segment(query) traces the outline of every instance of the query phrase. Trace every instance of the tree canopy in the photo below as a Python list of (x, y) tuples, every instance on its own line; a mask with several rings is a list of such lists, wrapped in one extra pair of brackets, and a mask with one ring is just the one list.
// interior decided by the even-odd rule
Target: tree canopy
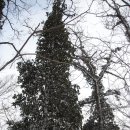
[(77, 85), (72, 85), (69, 79), (69, 75), (70, 75), (69, 71), (70, 65), (73, 59), (72, 59), (74, 55), (75, 49), (72, 45), (71, 41), (69, 41), (69, 32), (65, 29), (65, 25), (63, 21), (62, 22), (63, 13), (65, 10), (65, 3), (59, 0), (55, 0), (52, 11), (49, 15), (47, 20), (43, 28), (43, 31), (39, 38), (37, 45), (36, 58), (34, 61), (30, 61), (22, 62), (18, 63), (18, 70), (19, 72), (18, 83), (21, 84), (22, 91), (23, 92), (17, 95), (14, 95), (15, 102), (12, 104), (15, 106), (19, 106), (21, 111), (22, 121), (18, 122), (14, 124), (10, 124), (12, 130), (23, 129), (29, 129), (33, 128), (38, 129), (45, 129), (49, 130), (55, 127), (59, 129), (65, 129), (78, 130), (82, 125), (82, 119), (80, 107), (78, 103), (78, 89), (79, 89)]

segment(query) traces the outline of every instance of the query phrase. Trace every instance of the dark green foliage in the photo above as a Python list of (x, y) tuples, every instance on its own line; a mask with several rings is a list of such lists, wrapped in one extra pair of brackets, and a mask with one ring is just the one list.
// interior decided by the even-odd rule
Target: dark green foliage
[[(29, 128), (30, 124), (29, 123), (26, 119), (22, 119), (24, 120), (16, 122), (10, 121), (8, 121), (7, 124), (9, 125), (9, 129), (12, 130), (30, 130), (30, 126)], [(14, 123), (15, 123), (15, 124), (14, 125)]]
[[(35, 127), (36, 130), (41, 129), (46, 129), (48, 130), (54, 127), (61, 129), (70, 130), (77, 130), (81, 127), (81, 123), (82, 119), (80, 108), (78, 104), (78, 85), (72, 85), (69, 79), (69, 68), (72, 61), (72, 57), (75, 50), (71, 42), (67, 39), (69, 34), (65, 28), (64, 22), (62, 22), (63, 13), (64, 9), (63, 3), (59, 0), (55, 0), (52, 12), (49, 16), (44, 26), (43, 31), (38, 41), (38, 45), (36, 53), (36, 57), (35, 61), (28, 61), (24, 63), (20, 62), (18, 65), (19, 75), (18, 82), (21, 86), (22, 90), (21, 94), (14, 95), (15, 102), (12, 104), (15, 106), (19, 106), (21, 111), (22, 121), (16, 122), (15, 126), (12, 124), (12, 130), (17, 130), (22, 129), (22, 126), (28, 127), (27, 130)], [(19, 123), (22, 122), (23, 126)]]
[[(113, 111), (109, 104), (107, 103), (104, 92), (103, 91), (103, 87), (101, 83), (100, 82), (99, 89), (100, 104), (101, 106), (101, 114), (99, 110), (99, 105), (97, 101), (96, 85), (91, 88), (93, 88), (92, 95), (93, 96), (89, 97), (89, 101), (92, 101), (90, 102), (91, 106), (91, 110), (90, 113), (91, 113), (89, 118), (85, 124), (84, 123), (83, 130), (119, 130), (119, 129), (118, 125), (115, 124), (114, 119)], [(100, 119), (102, 116), (102, 121), (103, 121), (101, 125), (101, 119)]]
[(4, 0), (0, 0), (0, 29), (2, 29), (3, 23), (3, 19), (2, 21), (3, 15), (3, 10), (5, 6), (5, 4)]

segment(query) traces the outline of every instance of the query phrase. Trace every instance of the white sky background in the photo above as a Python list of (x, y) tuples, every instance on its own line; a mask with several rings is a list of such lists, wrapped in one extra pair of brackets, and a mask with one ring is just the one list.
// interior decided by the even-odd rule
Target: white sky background
[[(38, 0), (39, 5), (34, 5), (34, 1), (36, 0), (29, 0), (29, 3), (31, 3), (32, 7), (28, 10), (30, 14), (29, 14), (25, 11), (21, 12), (19, 21), (15, 18), (10, 19), (13, 20), (14, 26), (15, 27), (22, 31), (20, 35), (18, 40), (11, 29), (8, 24), (5, 24), (5, 25), (0, 35), (0, 42), (7, 41), (14, 43), (18, 50), (20, 48), (25, 41), (28, 36), (29, 36), (29, 32), (28, 28), (24, 27), (25, 23), (24, 20), (34, 29), (39, 23), (46, 20), (46, 11), (50, 12), (51, 8), (47, 9), (47, 10), (43, 8), (47, 7), (47, 5), (46, 1), (42, 2), (44, 0)], [(100, 19), (91, 14), (90, 14), (81, 19), (83, 20), (82, 21), (78, 27), (84, 29), (84, 33), (87, 35), (97, 37), (101, 37), (106, 40), (117, 41), (121, 40), (123, 41), (125, 39), (122, 34), (121, 37), (117, 35), (115, 39), (115, 37), (110, 37), (111, 33), (111, 31), (106, 30), (103, 24)], [(85, 81), (80, 72), (76, 71), (71, 70), (72, 80), (73, 82), (78, 84), (82, 87), (80, 91), (81, 93), (79, 97), (81, 99), (90, 96), (90, 88), (88, 84)], [(4, 63), (10, 59), (15, 55), (15, 51), (12, 50), (14, 49), (10, 47), (5, 45), (1, 45), (0, 48), (0, 65), (4, 64)], [(4, 70), (0, 72), (0, 79), (4, 81), (6, 76), (14, 75), (17, 76), (18, 74), (16, 67), (17, 67), (16, 62), (5, 68)], [(107, 47), (104, 45), (95, 40), (93, 41), (89, 41), (85, 42), (86, 48), (86, 50), (88, 50), (95, 46), (91, 52), (90, 51), (90, 55), (95, 50), (101, 50)], [(25, 53), (34, 53), (36, 48), (36, 46), (37, 38), (33, 37), (31, 39), (25, 47), (22, 52)], [(87, 5), (89, 5), (90, 0), (75, 0), (75, 3), (77, 7), (77, 13), (83, 12), (87, 9)], [(107, 83), (108, 81), (106, 75), (106, 80), (104, 79), (106, 85), (109, 87), (108, 84), (113, 86), (117, 88), (120, 87), (121, 83), (117, 82), (114, 85), (115, 79), (112, 78), (114, 77), (108, 77), (111, 83)], [(2, 108), (2, 102), (7, 103), (12, 101), (11, 96), (10, 97), (5, 99), (6, 96), (7, 98), (7, 95), (5, 95), (0, 102), (1, 107), (0, 108)], [(0, 118), (0, 123), (2, 123), (6, 120), (5, 114), (0, 114), (0, 115), (4, 116), (1, 120)], [(114, 48), (116, 45), (111, 44), (110, 47)], [(95, 4), (94, 9), (96, 8), (97, 10), (99, 9)], [(26, 56), (25, 59), (28, 59), (29, 57), (33, 58), (30, 56)], [(2, 130), (6, 129), (6, 127), (2, 127)], [(120, 33), (119, 29), (118, 31), (117, 29), (117, 34)], [(12, 90), (11, 93), (13, 95), (14, 90)], [(13, 89), (17, 86), (13, 85)], [(8, 114), (10, 113), (10, 116), (12, 111), (11, 110)], [(11, 117), (14, 118), (14, 116)]]

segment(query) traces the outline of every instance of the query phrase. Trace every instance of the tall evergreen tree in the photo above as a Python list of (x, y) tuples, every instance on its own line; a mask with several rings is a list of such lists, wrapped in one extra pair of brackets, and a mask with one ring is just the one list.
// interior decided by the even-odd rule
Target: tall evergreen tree
[(75, 50), (71, 43), (68, 39), (69, 34), (65, 28), (65, 24), (62, 20), (63, 14), (66, 8), (64, 0), (55, 0), (53, 6), (52, 13), (50, 13), (46, 22), (43, 28), (43, 31), (38, 41), (38, 45), (36, 53), (36, 57), (35, 61), (28, 61), (25, 63), (22, 62), (18, 63), (18, 69), (20, 74), (17, 81), (21, 84), (22, 93), (14, 95), (15, 102), (12, 104), (20, 107), (21, 112), (22, 120), (18, 122), (12, 124), (12, 122), (8, 122), (12, 130), (28, 130), (32, 129), (36, 130), (40, 129), (47, 130), (53, 130), (56, 128), (62, 130), (79, 130), (81, 126), (81, 122), (82, 118), (80, 108), (78, 104), (78, 90), (77, 92), (78, 86), (76, 85), (72, 85), (69, 79), (70, 74), (69, 71), (70, 63), (71, 65), (73, 55)]

